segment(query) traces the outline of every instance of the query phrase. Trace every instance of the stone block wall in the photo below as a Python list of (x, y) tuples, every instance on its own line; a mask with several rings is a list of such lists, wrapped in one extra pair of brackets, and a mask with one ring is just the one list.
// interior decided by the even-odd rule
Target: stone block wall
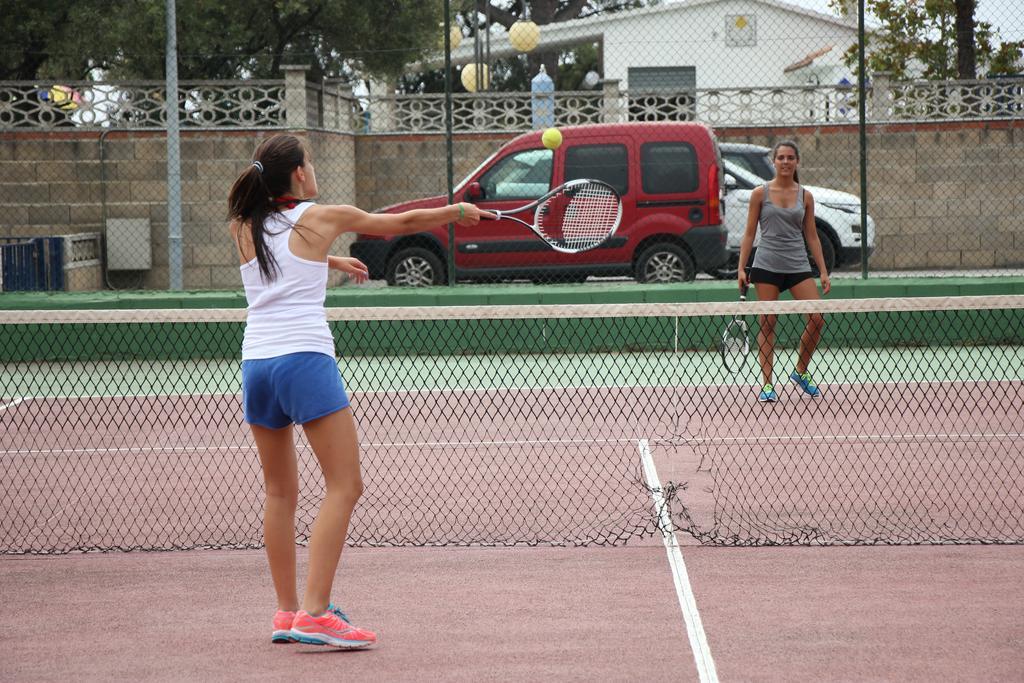
[[(899, 124), (868, 126), (867, 143), (868, 212), (876, 223), (876, 247), (868, 265), (873, 270), (989, 270), (1024, 267), (1024, 161), (1024, 120), (1011, 121)], [(770, 146), (783, 139), (792, 139), (801, 147), (801, 182), (860, 195), (859, 134), (856, 126), (765, 131), (760, 129), (718, 131), (722, 141), (745, 142)]]
[[(0, 134), (0, 237), (24, 237), (104, 231), (104, 221), (113, 218), (148, 218), (152, 268), (141, 272), (112, 273), (111, 284), (161, 289), (168, 287), (168, 243), (166, 141), (163, 132), (111, 132), (103, 134), (97, 132)], [(248, 166), (258, 142), (273, 133), (266, 131), (190, 131), (181, 133), (181, 190), (184, 288), (189, 289), (238, 289), (241, 285), (237, 259), (226, 228), (227, 194), (238, 174)], [(311, 132), (304, 135), (312, 149), (323, 202), (352, 203), (355, 197), (353, 140), (350, 135)], [(338, 242), (336, 253), (347, 253), (346, 243)]]
[[(868, 206), (876, 225), (876, 248), (869, 265), (872, 270), (953, 269), (976, 270), (1024, 267), (1024, 121), (1017, 121), (879, 125), (868, 128)], [(0, 132), (0, 238), (103, 232), (105, 218), (148, 218), (152, 268), (125, 280), (133, 286), (167, 288), (166, 142), (162, 131)], [(356, 135), (323, 131), (303, 132), (312, 151), (322, 202), (354, 204), (368, 211), (401, 201), (446, 193), (445, 139), (441, 134)], [(181, 148), (184, 284), (187, 289), (240, 288), (237, 260), (226, 230), (226, 195), (237, 174), (248, 166), (256, 145), (272, 131), (182, 131)], [(859, 194), (859, 142), (857, 126), (716, 130), (721, 141), (749, 142), (770, 146), (780, 139), (794, 138), (802, 152), (801, 179), (806, 183)], [(453, 142), (454, 176), (457, 183), (514, 134), (458, 134)], [(348, 241), (339, 239), (335, 253), (346, 253)]]

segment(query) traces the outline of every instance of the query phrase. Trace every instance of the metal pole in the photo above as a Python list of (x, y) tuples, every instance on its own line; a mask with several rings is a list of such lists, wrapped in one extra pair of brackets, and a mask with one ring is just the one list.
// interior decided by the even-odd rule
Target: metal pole
[[(447, 185), (448, 204), (452, 204), (454, 199), (453, 190), (454, 185), (453, 164), (453, 148), (452, 144), (453, 124), (451, 68), (451, 23), (450, 0), (444, 0), (444, 49), (445, 55), (444, 66), (445, 109)], [(448, 248), (447, 269), (449, 286), (455, 286), (455, 223), (448, 223)]]
[(482, 89), (482, 75), (480, 66), (482, 63), (482, 45), (480, 35), (480, 22), (479, 18), (480, 8), (480, 2), (477, 0), (474, 4), (474, 11), (473, 15), (474, 25), (474, 58), (475, 80), (475, 91), (479, 93)]
[(866, 125), (866, 75), (865, 52), (865, 0), (858, 0), (858, 107), (859, 129), (860, 162), (861, 230), (861, 261), (862, 279), (868, 279), (867, 208), (868, 199), (867, 188), (867, 148)]
[(168, 261), (170, 290), (179, 290), (183, 289), (182, 264), (182, 236), (180, 150), (178, 108), (178, 87), (175, 0), (165, 0), (166, 12), (166, 58), (165, 62), (166, 94), (165, 98), (167, 126), (167, 202), (168, 224)]
[(485, 19), (487, 30), (485, 38), (485, 56), (484, 63), (487, 70), (486, 76), (482, 85), (483, 90), (489, 90), (490, 75), (489, 71), (491, 63), (490, 42), (490, 13), (491, 5), (490, 0), (486, 1)]

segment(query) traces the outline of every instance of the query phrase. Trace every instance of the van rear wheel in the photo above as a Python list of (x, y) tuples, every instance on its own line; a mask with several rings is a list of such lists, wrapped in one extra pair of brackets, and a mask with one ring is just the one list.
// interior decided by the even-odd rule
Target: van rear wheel
[[(835, 244), (826, 232), (819, 226), (817, 229), (817, 235), (822, 248), (822, 252), (826, 267), (829, 273), (833, 271), (836, 265), (836, 251)], [(820, 275), (819, 270), (809, 249), (808, 250), (808, 258), (812, 274), (816, 277)]]
[(679, 245), (669, 242), (663, 242), (654, 244), (644, 249), (636, 260), (635, 277), (638, 282), (647, 283), (684, 282), (695, 280), (696, 275), (696, 266), (692, 257), (686, 249)]

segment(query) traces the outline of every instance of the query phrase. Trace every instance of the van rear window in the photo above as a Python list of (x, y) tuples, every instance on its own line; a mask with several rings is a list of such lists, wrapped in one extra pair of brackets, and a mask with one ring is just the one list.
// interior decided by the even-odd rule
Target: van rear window
[(656, 142), (641, 145), (641, 170), (642, 186), (644, 194), (673, 194), (695, 192), (699, 187), (699, 174), (696, 150), (691, 144), (679, 142)]
[(622, 195), (628, 194), (628, 157), (626, 145), (608, 144), (606, 145), (579, 145), (571, 147), (567, 150), (565, 158), (565, 182), (580, 179), (592, 179), (604, 181), (613, 187)]

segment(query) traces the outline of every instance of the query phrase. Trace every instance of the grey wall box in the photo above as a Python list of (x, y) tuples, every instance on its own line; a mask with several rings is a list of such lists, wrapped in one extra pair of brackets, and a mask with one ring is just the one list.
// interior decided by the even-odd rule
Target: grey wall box
[(145, 218), (131, 218), (129, 219), (107, 219), (106, 224), (106, 244), (107, 270), (149, 270), (152, 265), (150, 220)]

